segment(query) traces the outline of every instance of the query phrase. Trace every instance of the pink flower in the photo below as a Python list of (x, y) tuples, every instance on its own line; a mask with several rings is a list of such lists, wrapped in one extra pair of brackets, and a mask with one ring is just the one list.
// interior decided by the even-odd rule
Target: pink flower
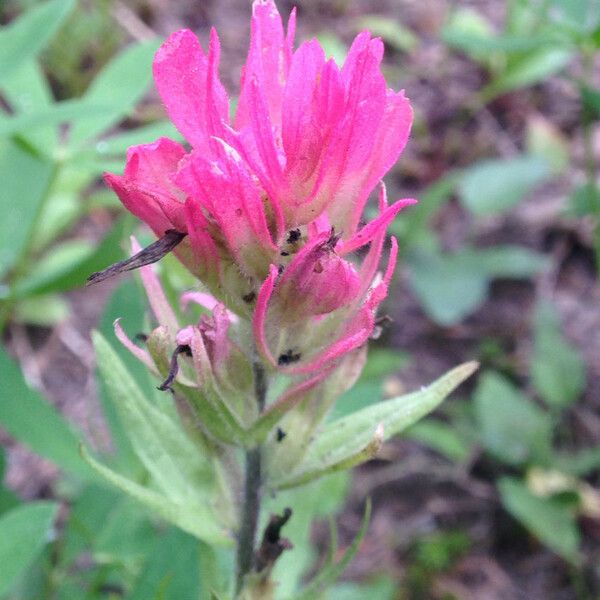
[[(202, 280), (212, 295), (241, 317), (252, 320), (257, 344), (264, 358), (276, 368), (299, 374), (322, 370), (366, 342), (374, 328), (376, 308), (384, 297), (395, 264), (395, 241), (385, 276), (379, 280), (377, 274), (387, 227), (401, 208), (414, 201), (401, 199), (388, 208), (383, 187), (380, 196), (380, 216), (362, 228), (358, 227), (371, 192), (397, 159), (408, 139), (413, 113), (404, 93), (388, 89), (380, 69), (384, 44), (365, 31), (357, 36), (342, 67), (328, 59), (317, 40), (306, 41), (294, 51), (295, 11), (291, 12), (286, 33), (273, 0), (254, 0), (250, 47), (242, 75), (240, 96), (234, 121), (230, 119), (229, 99), (218, 75), (220, 44), (215, 30), (211, 31), (208, 52), (204, 51), (195, 35), (187, 29), (172, 34), (155, 55), (154, 79), (169, 116), (191, 146), (190, 151), (168, 139), (129, 149), (124, 176), (106, 174), (106, 180), (128, 208), (161, 236), (170, 228), (188, 234), (176, 252), (184, 264)], [(354, 251), (370, 243), (370, 248), (360, 266), (351, 260)]]

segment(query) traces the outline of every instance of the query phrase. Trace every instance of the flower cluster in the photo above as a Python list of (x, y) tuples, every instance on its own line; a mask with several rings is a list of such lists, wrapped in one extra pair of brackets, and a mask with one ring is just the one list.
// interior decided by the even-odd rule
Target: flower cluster
[[(154, 61), (154, 79), (169, 116), (189, 144), (189, 148), (167, 138), (129, 149), (124, 176), (107, 174), (104, 179), (130, 211), (148, 224), (159, 238), (172, 229), (187, 235), (174, 252), (213, 297), (201, 296), (214, 315), (182, 331), (165, 304), (155, 298), (155, 312), (161, 324), (171, 329), (170, 343), (184, 349), (200, 378), (194, 384), (204, 388), (210, 380), (217, 390), (230, 385), (234, 364), (243, 365), (244, 350), (230, 342), (228, 331), (232, 319), (250, 323), (255, 347), (267, 368), (296, 378), (296, 388), (306, 391), (353, 357), (374, 332), (377, 308), (385, 296), (396, 262), (397, 244), (393, 239), (388, 264), (380, 274), (380, 264), (387, 227), (399, 211), (414, 200), (400, 200), (388, 206), (383, 185), (379, 189), (378, 216), (364, 226), (361, 221), (368, 198), (401, 153), (409, 134), (413, 114), (404, 93), (389, 90), (380, 69), (384, 44), (365, 31), (356, 37), (342, 67), (327, 57), (317, 40), (306, 41), (294, 50), (295, 10), (291, 13), (286, 32), (273, 0), (254, 0), (251, 40), (234, 119), (230, 118), (230, 102), (218, 74), (220, 47), (216, 31), (211, 31), (208, 52), (204, 51), (195, 35), (187, 29), (175, 33), (159, 48)], [(157, 361), (129, 342), (128, 346), (150, 364)], [(365, 247), (362, 260), (358, 261), (354, 252)], [(160, 297), (154, 282), (147, 287)]]

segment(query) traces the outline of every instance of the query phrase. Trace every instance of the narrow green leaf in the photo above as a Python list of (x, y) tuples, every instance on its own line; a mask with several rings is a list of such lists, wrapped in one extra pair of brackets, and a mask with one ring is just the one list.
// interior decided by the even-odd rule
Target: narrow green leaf
[(9, 118), (0, 119), (0, 137), (4, 137), (21, 132), (29, 132), (38, 128), (57, 125), (65, 122), (79, 123), (83, 126), (84, 121), (95, 121), (102, 117), (112, 114), (113, 110), (111, 106), (106, 104), (102, 105), (89, 101), (76, 99), (63, 101), (30, 113), (22, 113)]
[(0, 570), (0, 596), (4, 595), (13, 587), (42, 550), (44, 546), (50, 539), (50, 531), (58, 509), (58, 504), (50, 502), (34, 502), (13, 509), (3, 515), (0, 519)]
[(361, 543), (367, 531), (371, 514), (371, 500), (367, 499), (365, 510), (360, 530), (352, 543), (344, 553), (342, 557), (337, 563), (333, 563), (329, 565), (310, 582), (298, 595), (294, 596), (294, 600), (312, 600), (317, 597), (340, 577), (348, 565), (356, 555), (359, 549)]
[(367, 460), (377, 444), (392, 437), (408, 427), (433, 410), (461, 383), (471, 375), (478, 367), (478, 363), (470, 362), (454, 368), (432, 384), (414, 393), (381, 402), (363, 409), (353, 414), (326, 425), (316, 436), (309, 447), (306, 456), (294, 472), (288, 474), (278, 481), (273, 482), (274, 487), (282, 488), (295, 486), (335, 470)]
[(124, 154), (130, 146), (150, 143), (161, 137), (166, 137), (177, 140), (183, 141), (182, 136), (170, 121), (165, 120), (153, 123), (122, 132), (99, 141), (96, 145), (96, 151), (101, 155), (108, 156)]
[(573, 453), (564, 453), (554, 454), (553, 459), (553, 465), (557, 470), (566, 472), (566, 473), (580, 477), (586, 476), (595, 471), (600, 470), (600, 447), (592, 447), (590, 448), (585, 448)]
[(374, 14), (358, 18), (357, 23), (358, 29), (361, 31), (365, 29), (369, 30), (373, 36), (380, 37), (388, 44), (397, 50), (409, 52), (413, 51), (419, 44), (419, 38), (407, 27), (397, 20), (388, 17), (384, 17)]
[(181, 424), (172, 418), (173, 413), (162, 410), (158, 404), (149, 402), (124, 366), (118, 355), (98, 332), (92, 334), (100, 373), (107, 386), (124, 427), (136, 453), (163, 494), (175, 502), (199, 507), (204, 504), (207, 520), (210, 514), (208, 500), (213, 482), (213, 473), (209, 462), (203, 451), (188, 438)]
[(20, 256), (30, 239), (32, 224), (50, 184), (53, 172), (52, 164), (40, 160), (12, 141), (0, 139), (0, 180), (2, 184), (0, 188), (0, 207), (3, 217), (0, 221), (0, 276), (1, 278)]
[(536, 390), (548, 405), (560, 409), (568, 407), (578, 399), (586, 387), (586, 378), (585, 367), (577, 349), (565, 339), (560, 330), (560, 324), (555, 309), (550, 305), (546, 304), (538, 307), (535, 322), (535, 340), (531, 368), (531, 376)]
[(461, 462), (468, 458), (470, 448), (456, 428), (451, 425), (432, 419), (426, 419), (417, 423), (407, 430), (405, 435), (408, 439), (412, 439), (440, 453), (452, 461)]
[(557, 45), (551, 48), (543, 47), (525, 54), (517, 60), (512, 61), (506, 71), (492, 81), (481, 93), (484, 99), (488, 101), (494, 97), (512, 90), (533, 85), (562, 70), (569, 64), (575, 55), (574, 51)]
[[(36, 60), (31, 59), (24, 63), (17, 69), (12, 71), (9, 77), (4, 77), (1, 86), (3, 95), (14, 113), (21, 114), (33, 114), (47, 109), (53, 102), (52, 92), (42, 69)], [(48, 156), (52, 155), (57, 142), (57, 130), (55, 126), (50, 125), (22, 132), (26, 137), (36, 148), (39, 152)]]
[(600, 91), (594, 88), (583, 85), (580, 88), (580, 93), (582, 104), (585, 110), (596, 119), (600, 118)]
[(112, 60), (96, 77), (83, 97), (85, 102), (107, 106), (111, 109), (108, 113), (98, 114), (96, 118), (76, 123), (70, 134), (70, 142), (75, 148), (85, 141), (94, 138), (116, 124), (130, 113), (132, 109), (145, 93), (151, 81), (152, 75), (151, 65), (153, 56), (159, 45), (159, 40), (149, 40), (129, 47)]
[(524, 155), (516, 158), (487, 160), (479, 162), (465, 171), (459, 189), (461, 202), (472, 212), (476, 215), (482, 215), (503, 213), (517, 204), (535, 187), (548, 178), (551, 173), (548, 163), (543, 159), (537, 156), (528, 156)]
[(84, 250), (79, 249), (57, 260), (51, 254), (42, 260), (39, 265), (32, 270), (28, 277), (24, 279), (16, 286), (15, 297), (19, 298), (50, 293), (63, 292), (83, 286), (90, 274), (101, 269), (107, 264), (115, 263), (122, 258), (123, 254), (121, 244), (128, 219), (120, 219), (113, 227), (96, 248), (87, 246)]
[(185, 598), (200, 598), (200, 592), (198, 544), (196, 539), (179, 530), (172, 529), (158, 539), (148, 554), (143, 570), (127, 600), (181, 600)]
[(23, 62), (37, 55), (40, 50), (48, 43), (74, 6), (74, 0), (53, 0), (41, 4), (31, 9), (8, 26), (0, 30), (0, 81), (7, 76)]
[(498, 485), (503, 503), (507, 510), (529, 530), (543, 543), (568, 561), (574, 563), (578, 562), (580, 537), (576, 523), (575, 516), (571, 510), (557, 499), (541, 498), (532, 494), (525, 484), (515, 478), (505, 477), (500, 479)]
[(78, 448), (82, 436), (37, 392), (28, 387), (17, 364), (0, 347), (0, 371), (2, 375), (3, 394), (0, 404), (0, 423), (10, 435), (27, 445), (33, 450), (67, 471), (86, 479), (95, 479), (94, 475), (80, 458)]
[(153, 511), (163, 519), (176, 525), (187, 532), (210, 544), (229, 546), (233, 544), (233, 540), (223, 528), (219, 526), (212, 515), (208, 514), (206, 507), (189, 504), (178, 504), (155, 492), (111, 470), (94, 459), (82, 445), (80, 449), (84, 460), (100, 475), (107, 481), (140, 503)]

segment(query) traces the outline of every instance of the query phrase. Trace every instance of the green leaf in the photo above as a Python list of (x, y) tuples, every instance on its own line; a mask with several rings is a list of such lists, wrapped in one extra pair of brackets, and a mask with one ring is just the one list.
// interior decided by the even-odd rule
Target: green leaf
[(474, 263), (471, 252), (467, 251), (446, 255), (430, 252), (420, 251), (409, 254), (410, 278), (411, 286), (429, 317), (439, 324), (446, 326), (455, 324), (477, 308), (486, 299), (489, 282), (489, 278), (478, 262)]
[(5, 450), (0, 446), (0, 515), (10, 509), (18, 505), (20, 502), (19, 498), (10, 490), (2, 486), (5, 470)]
[(391, 577), (386, 575), (377, 577), (375, 580), (365, 584), (359, 584), (347, 582), (341, 583), (336, 585), (331, 589), (326, 597), (326, 600), (363, 600), (366, 598), (372, 598), (378, 600), (396, 600), (397, 585)]
[[(154, 482), (164, 496), (163, 502), (173, 507), (178, 506), (184, 522), (202, 515), (199, 523), (191, 530), (183, 526), (171, 516), (170, 520), (190, 532), (207, 541), (217, 538), (224, 539), (224, 530), (216, 521), (214, 492), (215, 479), (210, 457), (206, 455), (206, 449), (199, 446), (188, 437), (181, 423), (175, 420), (173, 407), (162, 409), (160, 405), (148, 401), (115, 352), (99, 333), (94, 332), (93, 339), (96, 350), (100, 372), (111, 394), (124, 428), (139, 459), (151, 475)], [(146, 498), (146, 504), (157, 503), (161, 496), (143, 488), (137, 489), (131, 481), (128, 485), (129, 493), (139, 500)], [(219, 516), (226, 520), (231, 511), (220, 497)], [(113, 473), (112, 480), (116, 485), (117, 478), (125, 479)], [(167, 508), (163, 508), (163, 515), (169, 512)]]
[(151, 81), (152, 75), (151, 65), (154, 54), (160, 43), (159, 40), (150, 40), (130, 46), (122, 52), (107, 65), (96, 77), (83, 97), (85, 102), (111, 107), (109, 114), (99, 114), (96, 119), (91, 119), (75, 124), (70, 134), (70, 144), (75, 147), (80, 145), (87, 140), (94, 138), (116, 124), (129, 114), (133, 108), (145, 93)]
[(21, 132), (30, 132), (37, 129), (69, 122), (81, 123), (83, 127), (85, 121), (95, 121), (104, 116), (110, 115), (113, 111), (109, 105), (102, 105), (88, 101), (76, 99), (78, 100), (66, 100), (30, 113), (22, 113), (12, 117), (0, 119), (0, 137), (4, 137)]
[(468, 458), (470, 450), (470, 446), (465, 441), (459, 432), (451, 425), (432, 419), (425, 419), (411, 426), (404, 434), (407, 438), (420, 443), (436, 451), (452, 461), (461, 462)]
[(573, 192), (568, 199), (568, 205), (565, 211), (567, 215), (578, 218), (588, 215), (594, 215), (600, 212), (600, 190), (594, 182), (587, 182), (578, 186)]
[(478, 264), (483, 271), (491, 278), (528, 278), (534, 276), (541, 270), (548, 266), (549, 260), (544, 256), (523, 247), (508, 245), (500, 245), (485, 249), (476, 249), (471, 255), (471, 261), (473, 265)]
[(51, 182), (53, 171), (52, 165), (36, 158), (14, 142), (0, 139), (0, 180), (3, 184), (0, 188), (0, 207), (3, 217), (0, 221), (0, 276), (1, 278), (20, 256), (30, 239), (32, 224)]
[(547, 261), (544, 257), (525, 248), (514, 246), (498, 246), (487, 249), (465, 248), (452, 254), (443, 254), (437, 251), (413, 250), (408, 256), (411, 286), (421, 302), (424, 309), (431, 318), (441, 325), (448, 326), (459, 322), (485, 301), (490, 282), (493, 278), (502, 277), (514, 278), (529, 277), (535, 274), (547, 265)]
[(348, 416), (328, 424), (315, 436), (302, 462), (294, 471), (283, 476), (281, 480), (273, 482), (273, 486), (279, 488), (294, 487), (330, 472), (348, 468), (372, 458), (384, 441), (399, 433), (436, 408), (455, 388), (472, 374), (478, 367), (477, 363), (471, 362), (456, 367), (430, 385), (416, 392), (403, 396), (377, 403)]
[[(300, 593), (294, 596), (294, 600), (312, 600), (319, 597), (319, 595), (336, 581), (342, 574), (348, 565), (356, 555), (368, 528), (371, 512), (371, 501), (367, 498), (363, 519), (360, 530), (352, 543), (344, 553), (338, 562), (331, 561)], [(329, 555), (334, 556), (337, 549), (333, 548)]]
[(232, 538), (216, 523), (206, 506), (175, 503), (167, 498), (115, 472), (94, 459), (82, 445), (80, 449), (84, 460), (103, 478), (114, 486), (154, 512), (163, 519), (176, 525), (187, 532), (210, 544), (230, 546), (233, 542)]
[(103, 564), (110, 563), (118, 563), (131, 564), (140, 562), (156, 540), (156, 528), (145, 513), (139, 509), (139, 503), (127, 496), (121, 495), (113, 504), (99, 528), (94, 534), (91, 547), (92, 553), (96, 561)]
[(124, 154), (130, 146), (150, 143), (161, 137), (166, 137), (183, 142), (183, 138), (173, 124), (169, 121), (164, 120), (153, 123), (130, 130), (122, 132), (97, 142), (96, 147), (97, 154), (108, 156)]
[(74, 0), (53, 0), (39, 5), (31, 9), (8, 26), (0, 30), (0, 81), (27, 60), (36, 56), (43, 47), (48, 43), (74, 6)]
[(370, 31), (373, 36), (380, 37), (388, 44), (397, 50), (409, 52), (413, 51), (418, 45), (419, 41), (416, 35), (407, 27), (394, 19), (373, 14), (362, 17), (357, 20), (358, 29), (361, 31), (366, 29)]
[(585, 448), (573, 453), (559, 453), (554, 455), (553, 460), (553, 467), (559, 470), (575, 476), (582, 477), (600, 469), (600, 447), (593, 447), (589, 448)]
[(127, 600), (181, 600), (185, 598), (200, 598), (198, 543), (196, 539), (176, 529), (172, 529), (158, 539), (148, 555), (142, 572)]
[[(3, 95), (14, 113), (31, 114), (47, 109), (53, 102), (52, 92), (42, 69), (35, 60), (29, 60), (22, 64), (7, 77), (3, 78), (1, 87)], [(36, 130), (22, 132), (26, 137), (36, 148), (42, 154), (51, 155), (57, 143), (57, 132), (56, 127), (50, 125)]]
[(347, 46), (336, 34), (330, 31), (323, 31), (316, 36), (325, 53), (327, 58), (333, 58), (337, 65), (343, 65), (347, 52)]
[(494, 97), (512, 90), (533, 85), (540, 82), (564, 69), (571, 61), (575, 55), (574, 51), (556, 45), (555, 47), (543, 47), (525, 54), (512, 62), (506, 70), (480, 92), (485, 101), (489, 101)]
[(123, 256), (121, 244), (127, 224), (127, 219), (120, 219), (113, 227), (96, 248), (78, 240), (72, 240), (55, 248), (43, 258), (17, 286), (14, 293), (17, 298), (28, 296), (67, 291), (84, 286), (88, 276), (92, 273), (100, 270), (109, 264), (119, 261)]
[(78, 451), (81, 435), (37, 392), (28, 387), (24, 380), (18, 365), (8, 356), (4, 350), (0, 349), (0, 371), (2, 375), (3, 395), (0, 404), (0, 423), (10, 435), (27, 445), (34, 451), (53, 462), (60, 467), (85, 479), (95, 479), (93, 474), (81, 459)]
[(508, 159), (498, 159), (481, 161), (465, 171), (459, 189), (461, 202), (475, 215), (483, 215), (503, 213), (517, 204), (533, 189), (548, 178), (550, 174), (550, 168), (546, 161), (537, 156), (524, 156)]
[[(147, 303), (138, 283), (133, 279), (129, 278), (124, 280), (111, 296), (107, 303), (99, 325), (99, 330), (106, 339), (114, 339), (114, 323), (116, 319), (121, 318), (123, 327), (132, 339), (139, 333), (143, 333), (147, 324), (145, 318)], [(98, 377), (100, 399), (104, 415), (109, 426), (114, 452), (111, 463), (118, 471), (133, 477), (141, 473), (143, 467), (134, 452), (124, 426), (117, 413), (117, 409), (110, 391), (102, 379)], [(155, 380), (148, 371), (147, 367), (136, 358), (121, 344), (116, 344), (115, 349), (126, 369), (139, 384), (144, 394), (150, 397), (154, 393), (156, 385)]]
[(552, 306), (548, 304), (543, 304), (538, 307), (535, 322), (535, 341), (531, 367), (531, 374), (534, 386), (544, 401), (551, 407), (563, 409), (574, 403), (584, 391), (586, 384), (585, 366), (577, 349), (564, 338), (561, 332), (558, 316)]
[(526, 145), (527, 154), (539, 157), (550, 165), (554, 173), (559, 174), (565, 171), (569, 166), (571, 155), (570, 143), (566, 136), (548, 119), (538, 115), (530, 117), (527, 122)]
[(483, 446), (494, 456), (507, 464), (518, 465), (528, 462), (544, 463), (549, 456), (552, 433), (552, 424), (549, 415), (533, 403), (507, 380), (497, 373), (489, 372), (481, 377), (474, 396), (474, 407)]
[(48, 294), (22, 299), (15, 305), (12, 318), (15, 322), (46, 327), (50, 327), (55, 326), (65, 320), (70, 315), (70, 306), (65, 298), (55, 294)]
[(427, 229), (430, 219), (437, 214), (442, 206), (448, 202), (454, 193), (456, 187), (462, 177), (462, 173), (458, 171), (451, 171), (427, 187), (419, 196), (419, 203), (402, 212), (390, 225), (389, 230), (390, 234), (397, 236), (406, 244), (413, 244), (418, 241), (423, 231)]
[(276, 563), (273, 574), (273, 580), (277, 582), (278, 596), (282, 598), (289, 596), (295, 597), (301, 581), (305, 581), (307, 573), (314, 573), (319, 558), (311, 536), (312, 524), (315, 519), (330, 519), (341, 511), (350, 489), (350, 472), (339, 472), (312, 482), (300, 488), (281, 491), (274, 496), (266, 495), (260, 530), (264, 530), (269, 514), (281, 514), (285, 507), (293, 507), (293, 514), (282, 533), (293, 543), (293, 551), (283, 553)]
[(585, 85), (580, 86), (580, 94), (583, 107), (591, 117), (592, 116), (596, 119), (600, 118), (600, 91)]
[(573, 512), (558, 500), (541, 498), (532, 494), (526, 486), (516, 478), (505, 477), (500, 479), (498, 485), (504, 507), (543, 543), (571, 563), (577, 563), (580, 537)]
[(0, 519), (0, 563), (2, 567), (0, 571), (0, 596), (6, 594), (17, 582), (40, 553), (50, 538), (50, 533), (58, 508), (58, 504), (50, 502), (33, 502), (13, 509), (3, 515)]

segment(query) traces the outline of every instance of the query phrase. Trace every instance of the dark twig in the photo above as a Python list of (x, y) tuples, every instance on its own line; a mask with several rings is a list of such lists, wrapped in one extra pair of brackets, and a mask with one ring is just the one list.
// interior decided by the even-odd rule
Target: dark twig
[(169, 372), (166, 379), (164, 381), (157, 389), (161, 391), (169, 391), (173, 392), (171, 385), (175, 379), (179, 370), (178, 356), (183, 353), (188, 356), (192, 355), (190, 346), (186, 344), (187, 345), (178, 345), (173, 353), (171, 358)]
[(282, 515), (272, 515), (265, 529), (261, 545), (256, 554), (255, 565), (255, 569), (259, 573), (271, 568), (282, 553), (287, 550), (293, 547), (290, 541), (286, 538), (281, 538), (281, 530), (290, 518), (293, 511), (289, 508), (285, 508)]
[(167, 230), (164, 236), (159, 239), (133, 256), (125, 260), (116, 263), (101, 271), (94, 273), (88, 277), (86, 286), (101, 282), (123, 272), (133, 270), (156, 262), (165, 256), (170, 252), (188, 235), (174, 230)]

